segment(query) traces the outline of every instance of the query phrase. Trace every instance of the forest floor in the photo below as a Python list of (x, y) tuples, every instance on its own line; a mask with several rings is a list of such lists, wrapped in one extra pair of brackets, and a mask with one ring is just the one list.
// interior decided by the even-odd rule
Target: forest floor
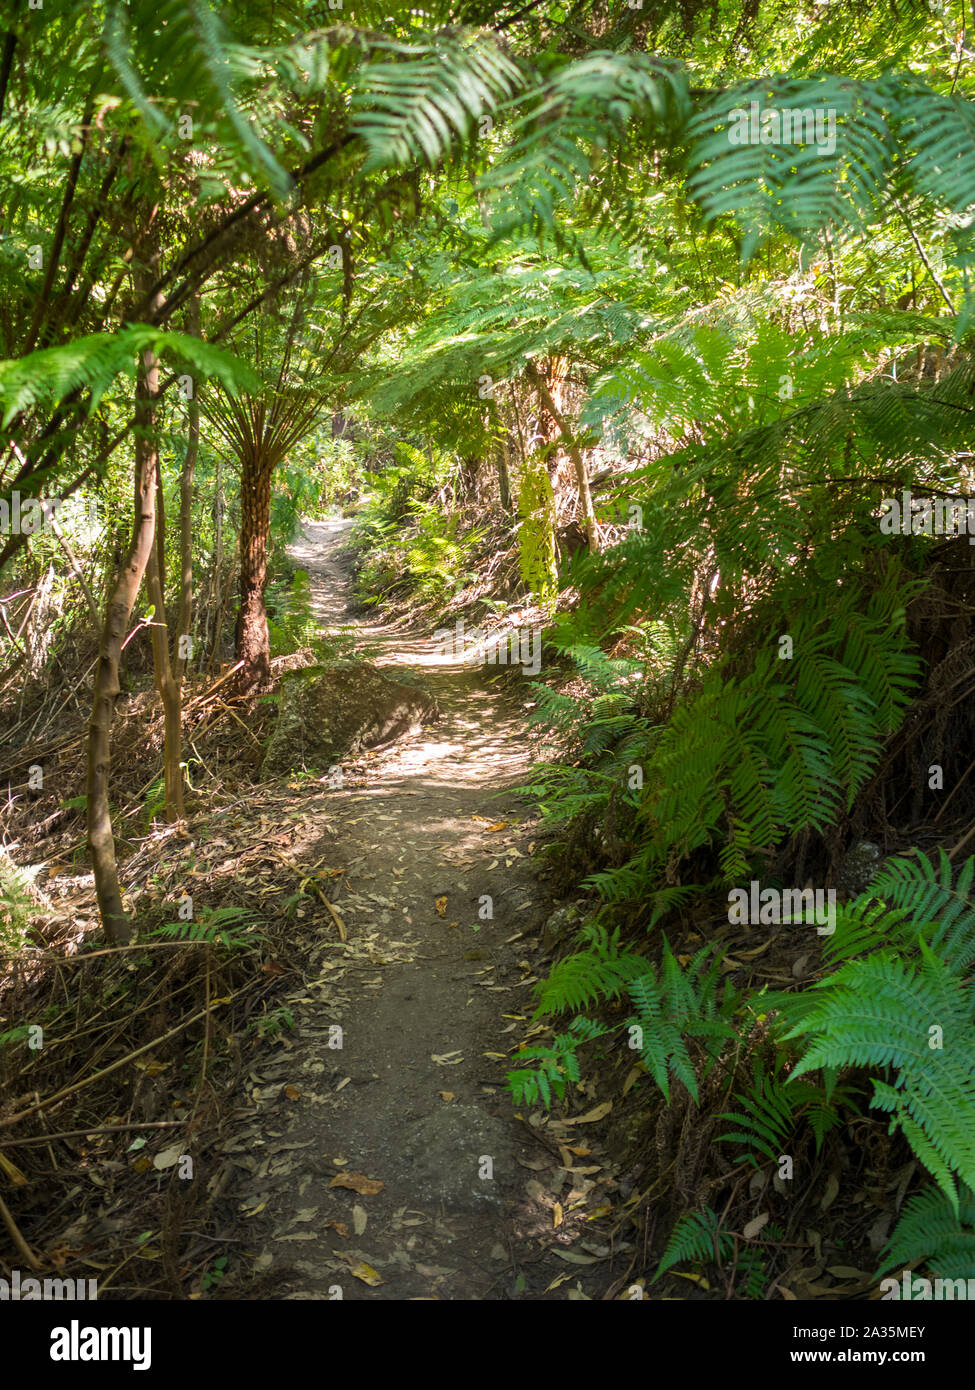
[[(509, 1052), (531, 1032), (532, 986), (544, 954), (538, 934), (554, 903), (532, 852), (537, 826), (532, 806), (516, 792), (532, 762), (523, 699), (516, 685), (444, 657), (431, 632), (352, 622), (346, 521), (308, 523), (292, 557), (309, 574), (314, 614), (325, 630), (352, 629), (358, 654), (382, 667), (406, 669), (436, 696), (441, 715), (421, 731), (359, 761), (342, 787), (300, 797), (287, 856), (303, 873), (324, 872), (340, 887), (332, 909), (314, 915), (321, 937), (308, 954), (318, 964), (284, 1000), (295, 1024), (263, 1047), (241, 1095), (222, 1156), (236, 1169), (231, 1187), (265, 1296), (280, 1298), (427, 1299), (600, 1298), (618, 1293), (633, 1255), (600, 1232), (607, 1194), (620, 1188), (591, 1131), (599, 1116), (595, 1097), (580, 1097), (580, 1114), (561, 1122), (543, 1112), (519, 1114), (503, 1084)], [(492, 898), (493, 919), (477, 916), (484, 894)]]

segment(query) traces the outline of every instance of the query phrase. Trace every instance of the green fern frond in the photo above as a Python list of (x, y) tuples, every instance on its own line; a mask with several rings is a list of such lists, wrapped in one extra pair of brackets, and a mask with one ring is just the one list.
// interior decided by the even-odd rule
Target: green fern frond
[(714, 1211), (708, 1208), (701, 1212), (690, 1212), (678, 1222), (671, 1234), (663, 1255), (651, 1282), (655, 1282), (674, 1264), (693, 1261), (721, 1264), (732, 1256), (734, 1241), (730, 1233), (721, 1229), (720, 1219)]
[(16, 414), (38, 404), (56, 402), (80, 388), (89, 390), (92, 411), (119, 373), (134, 373), (137, 354), (150, 350), (186, 366), (203, 377), (215, 377), (228, 391), (255, 390), (259, 384), (251, 368), (233, 354), (190, 335), (161, 330), (140, 323), (111, 334), (94, 334), (78, 338), (68, 344), (39, 350), (19, 359), (0, 362), (0, 405), (3, 409), (3, 425), (7, 426)]
[(893, 1270), (909, 1267), (923, 1259), (936, 1275), (945, 1279), (975, 1279), (975, 1196), (966, 1186), (961, 1189), (956, 1207), (938, 1186), (932, 1184), (908, 1201), (885, 1248), (885, 1258), (879, 1272), (881, 1278)]

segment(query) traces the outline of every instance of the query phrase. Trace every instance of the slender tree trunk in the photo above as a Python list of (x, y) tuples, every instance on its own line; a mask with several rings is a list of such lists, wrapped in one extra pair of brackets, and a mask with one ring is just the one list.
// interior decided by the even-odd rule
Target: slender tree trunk
[(221, 629), (223, 608), (221, 598), (223, 591), (222, 573), (223, 563), (223, 500), (221, 484), (221, 463), (219, 451), (215, 457), (215, 476), (213, 509), (214, 549), (208, 584), (208, 600), (205, 606), (205, 627), (208, 656), (206, 670), (210, 673), (219, 662)]
[[(198, 452), (200, 415), (195, 383), (193, 395), (188, 404), (188, 429), (187, 442), (180, 479), (180, 599), (176, 630), (176, 659), (175, 674), (177, 682), (182, 685), (189, 656), (189, 645), (193, 616), (193, 559), (192, 538), (195, 464)], [(199, 300), (195, 296), (188, 307), (187, 328), (192, 335), (199, 336)]]
[(539, 397), (541, 404), (555, 422), (575, 469), (587, 540), (590, 551), (599, 550), (599, 535), (585, 463), (571, 430), (554, 399), (544, 378), (529, 358), (526, 363), (526, 372)]
[(240, 601), (236, 649), (237, 658), (244, 663), (238, 676), (238, 690), (247, 692), (266, 680), (270, 673), (270, 638), (264, 599), (264, 592), (267, 579), (267, 542), (270, 524), (270, 495), (274, 461), (266, 455), (257, 452), (246, 454), (241, 461)]
[(123, 638), (153, 549), (158, 456), (153, 433), (155, 399), (158, 393), (158, 364), (153, 352), (146, 350), (136, 384), (135, 401), (136, 426), (135, 439), (134, 522), (128, 554), (109, 597), (100, 641), (92, 713), (89, 724), (87, 760), (87, 830), (98, 904), (104, 930), (112, 944), (126, 944), (131, 937), (131, 923), (122, 902), (109, 805), (111, 731), (115, 700), (120, 692), (119, 662)]
[(497, 439), (497, 463), (500, 505), (503, 512), (508, 516), (512, 515), (513, 508), (512, 503), (510, 457), (508, 434), (503, 421), (499, 421), (500, 427)]
[(169, 651), (169, 632), (166, 617), (164, 584), (165, 566), (165, 527), (161, 473), (157, 454), (156, 477), (157, 505), (156, 542), (151, 548), (146, 577), (148, 597), (154, 609), (151, 632), (155, 684), (163, 705), (165, 722), (164, 751), (165, 811), (167, 821), (171, 823), (184, 818), (184, 802), (182, 772), (181, 703), (180, 686), (174, 675)]

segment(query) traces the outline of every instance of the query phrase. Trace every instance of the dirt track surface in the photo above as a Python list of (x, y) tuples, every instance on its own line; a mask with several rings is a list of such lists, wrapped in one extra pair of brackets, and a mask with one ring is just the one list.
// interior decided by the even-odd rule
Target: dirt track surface
[[(300, 799), (302, 813), (288, 856), (305, 873), (341, 870), (332, 899), (348, 939), (343, 943), (333, 913), (322, 909), (311, 971), (287, 996), (295, 1026), (268, 1043), (241, 1099), (234, 1137), (223, 1151), (234, 1168), (236, 1198), (258, 1270), (271, 1277), (272, 1297), (296, 1299), (494, 1299), (601, 1296), (609, 1279), (601, 1246), (587, 1254), (579, 1226), (597, 1183), (566, 1170), (565, 1144), (581, 1145), (580, 1135), (540, 1114), (518, 1113), (502, 1083), (510, 1051), (529, 1031), (536, 966), (544, 970), (537, 934), (553, 906), (531, 852), (537, 828), (530, 803), (516, 793), (531, 763), (523, 712), (490, 672), (444, 657), (434, 634), (355, 624), (347, 613), (348, 563), (341, 553), (349, 522), (311, 523), (291, 553), (310, 578), (314, 611), (324, 629), (353, 627), (358, 651), (379, 665), (407, 669), (437, 696), (441, 712), (438, 722), (357, 764), (350, 782)], [(589, 1156), (568, 1159), (570, 1165), (593, 1164)], [(493, 917), (478, 916), (489, 896)]]

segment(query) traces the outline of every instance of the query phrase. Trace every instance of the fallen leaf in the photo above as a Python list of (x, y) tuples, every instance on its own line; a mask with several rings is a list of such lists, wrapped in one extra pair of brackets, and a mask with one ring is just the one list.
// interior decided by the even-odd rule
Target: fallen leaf
[(361, 1195), (375, 1195), (384, 1190), (385, 1184), (378, 1180), (370, 1178), (360, 1173), (351, 1172), (336, 1175), (329, 1183), (329, 1188), (343, 1188), (355, 1191)]
[(356, 1261), (353, 1256), (336, 1252), (341, 1257), (349, 1261), (350, 1271), (353, 1276), (372, 1287), (380, 1286), (384, 1282), (376, 1270), (362, 1260)]
[(447, 896), (445, 895), (435, 899), (435, 906), (438, 916), (445, 919), (446, 913)]
[(764, 1227), (768, 1222), (770, 1218), (770, 1212), (763, 1212), (745, 1225), (743, 1232), (744, 1238), (749, 1240), (754, 1238)]
[(569, 1118), (564, 1121), (565, 1125), (588, 1123), (593, 1123), (599, 1120), (609, 1113), (613, 1107), (612, 1101), (606, 1101), (597, 1106), (592, 1110), (581, 1116)]
[(825, 1192), (820, 1204), (820, 1209), (824, 1211), (830, 1206), (839, 1192), (840, 1188), (840, 1183), (835, 1174), (831, 1174), (828, 1179)]
[(151, 1077), (157, 1076), (167, 1069), (173, 1063), (169, 1062), (162, 1062), (151, 1060), (137, 1060), (133, 1062), (133, 1066), (142, 1071), (147, 1075)]
[(455, 1093), (447, 1091), (440, 1091), (436, 1094), (445, 1102), (452, 1102), (455, 1098)]
[(323, 1224), (323, 1229), (334, 1229), (338, 1234), (344, 1238), (349, 1238), (350, 1233), (346, 1225), (340, 1221), (332, 1220)]
[(365, 1210), (360, 1204), (355, 1204), (353, 1208), (353, 1221), (354, 1231), (357, 1236), (363, 1234), (366, 1228), (368, 1218)]
[(640, 1075), (646, 1073), (646, 1066), (641, 1062), (631, 1067), (624, 1081), (622, 1092), (623, 1097), (627, 1094)]
[(546, 1293), (553, 1290), (573, 1277), (569, 1272), (560, 1276), (557, 1276), (547, 1287), (545, 1291)]
[(301, 1093), (294, 1085), (289, 1084), (284, 1087), (284, 1094), (286, 1098), (292, 1101), (296, 1101), (300, 1099)]
[(556, 1228), (562, 1224), (563, 1218), (563, 1209), (560, 1203), (556, 1202), (553, 1208), (553, 1226)]
[(14, 1186), (19, 1186), (28, 1185), (28, 1179), (18, 1167), (10, 1160), (0, 1153), (0, 1167)]
[(168, 1148), (160, 1152), (152, 1160), (152, 1166), (159, 1170), (163, 1170), (173, 1166), (178, 1162), (182, 1151), (181, 1146), (177, 1145)]

